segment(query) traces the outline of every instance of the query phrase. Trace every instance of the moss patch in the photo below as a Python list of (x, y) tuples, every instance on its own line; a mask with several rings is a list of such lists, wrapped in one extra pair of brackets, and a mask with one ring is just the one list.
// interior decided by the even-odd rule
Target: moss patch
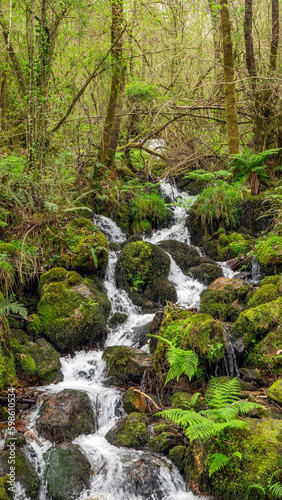
[(147, 418), (139, 413), (131, 413), (131, 414), (119, 421), (114, 428), (109, 431), (106, 435), (106, 439), (115, 446), (120, 446), (138, 448), (146, 445), (148, 441), (149, 437), (147, 427), (148, 423)]

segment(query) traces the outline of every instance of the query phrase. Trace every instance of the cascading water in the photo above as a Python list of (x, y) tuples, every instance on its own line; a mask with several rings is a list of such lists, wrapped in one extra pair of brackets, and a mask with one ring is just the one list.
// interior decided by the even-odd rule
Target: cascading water
[[(81, 435), (72, 442), (80, 446), (94, 469), (89, 490), (82, 493), (78, 500), (102, 499), (107, 500), (190, 500), (197, 498), (187, 487), (178, 470), (166, 459), (147, 451), (138, 451), (133, 449), (117, 448), (109, 444), (104, 436), (124, 414), (121, 403), (120, 390), (106, 385), (106, 365), (102, 358), (102, 350), (79, 351), (74, 357), (67, 356), (61, 359), (63, 378), (62, 382), (41, 388), (43, 392), (55, 394), (65, 389), (74, 389), (88, 393), (96, 418), (96, 433), (89, 435)], [(133, 304), (126, 292), (116, 288), (114, 276), (118, 252), (110, 252), (108, 268), (104, 284), (112, 306), (112, 314), (118, 312), (126, 314), (128, 318), (124, 324), (111, 330), (105, 345), (134, 345), (136, 335), (135, 330), (149, 323), (153, 318), (153, 314), (141, 314), (140, 309)], [(162, 182), (161, 189), (163, 196), (173, 201), (180, 199), (181, 203), (172, 208), (173, 220), (171, 227), (154, 232), (147, 240), (154, 244), (167, 239), (173, 239), (190, 244), (190, 237), (186, 222), (187, 215), (186, 210), (188, 205), (193, 203), (194, 198), (185, 193), (181, 193), (177, 188), (168, 183)], [(200, 294), (204, 287), (201, 283), (185, 276), (172, 258), (169, 279), (176, 287), (179, 305), (185, 307), (198, 307), (200, 298)], [(44, 466), (43, 453), (53, 445), (48, 441), (38, 436), (34, 426), (39, 412), (39, 406), (30, 416), (30, 428), (34, 439), (29, 442), (28, 454), (35, 464), (41, 480), (40, 500), (49, 500), (44, 483)], [(121, 243), (127, 238), (112, 220), (103, 216), (98, 216), (93, 220), (107, 236), (109, 241)], [(15, 500), (28, 500), (18, 482)]]

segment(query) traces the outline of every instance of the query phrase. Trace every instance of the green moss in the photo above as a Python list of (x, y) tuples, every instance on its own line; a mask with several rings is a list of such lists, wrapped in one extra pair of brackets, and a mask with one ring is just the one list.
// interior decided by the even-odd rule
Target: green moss
[(39, 493), (40, 483), (35, 471), (33, 464), (29, 461), (21, 451), (17, 451), (16, 454), (15, 464), (16, 470), (16, 474), (17, 480), (21, 482), (24, 486), (26, 490), (26, 494), (32, 499), (37, 499)]
[(27, 328), (28, 333), (35, 339), (40, 337), (41, 331), (41, 325), (39, 316), (37, 314), (33, 314), (29, 316), (29, 322)]
[(185, 457), (187, 449), (185, 446), (175, 446), (175, 447), (169, 450), (169, 458), (176, 466), (180, 471), (182, 473), (184, 473), (185, 465)]
[(261, 338), (272, 329), (275, 325), (280, 324), (282, 312), (282, 298), (278, 298), (277, 300), (252, 308), (242, 312), (232, 328), (232, 335), (235, 337), (243, 337), (244, 343), (247, 348), (250, 343)]
[(278, 272), (282, 269), (282, 237), (277, 235), (269, 235), (260, 239), (259, 239), (255, 248), (255, 255), (257, 260), (268, 272), (272, 272), (274, 274)]
[(33, 376), (37, 373), (35, 361), (33, 359), (29, 354), (17, 354), (16, 357), (16, 361), (19, 366), (27, 376)]
[[(275, 400), (276, 401), (281, 404), (282, 402), (282, 379), (278, 379), (277, 381), (272, 384), (269, 388), (267, 393), (270, 398)], [(281, 439), (282, 437), (282, 430), (281, 432)]]
[(16, 384), (17, 379), (13, 355), (8, 352), (3, 348), (0, 348), (0, 390), (6, 389)]
[(267, 334), (265, 338), (253, 346), (253, 348), (248, 350), (248, 355), (245, 361), (245, 364), (248, 368), (249, 366), (261, 368), (267, 371), (272, 374), (275, 373), (280, 374), (282, 367), (282, 355), (277, 355), (277, 352), (282, 349), (282, 342), (281, 331), (279, 327), (278, 329), (274, 331)]
[[(236, 321), (244, 305), (244, 301), (250, 288), (248, 286), (237, 289), (231, 287), (231, 286), (227, 286), (222, 290), (205, 289), (201, 294), (200, 313), (210, 314), (214, 318), (223, 321)], [(241, 302), (239, 305), (237, 301)]]
[(248, 252), (253, 248), (253, 243), (251, 239), (245, 237), (239, 233), (232, 233), (229, 235), (225, 234), (221, 234), (218, 241), (218, 255), (221, 260), (227, 260), (244, 255)]
[(248, 307), (255, 307), (260, 305), (266, 303), (276, 300), (279, 296), (279, 291), (277, 285), (273, 284), (265, 284), (255, 291), (248, 303)]
[(12, 500), (13, 496), (12, 492), (9, 492), (9, 489), (10, 485), (8, 482), (9, 478), (8, 475), (6, 475), (0, 478), (0, 496), (1, 500)]
[(137, 448), (144, 446), (148, 442), (149, 436), (147, 428), (148, 423), (147, 418), (143, 415), (139, 413), (132, 413), (118, 422), (114, 428), (107, 433), (106, 438), (110, 443), (116, 446), (120, 446)]
[[(42, 332), (62, 351), (69, 350), (71, 351), (78, 347), (86, 344), (93, 345), (95, 338), (104, 333), (106, 326), (106, 321), (110, 311), (110, 304), (106, 295), (96, 288), (95, 282), (85, 281), (75, 273), (59, 268), (58, 273), (59, 280), (55, 282), (56, 268), (41, 276), (40, 283), (40, 289), (41, 299), (38, 305), (38, 313), (42, 328)], [(80, 283), (74, 286), (68, 282), (69, 275), (71, 279), (76, 278)]]
[(262, 280), (260, 284), (261, 286), (264, 285), (274, 285), (278, 287), (280, 284), (281, 280), (281, 276), (279, 275), (275, 275), (273, 276), (267, 276), (264, 278)]
[(123, 381), (128, 381), (131, 372), (130, 367), (132, 356), (131, 351), (127, 349), (122, 346), (118, 346), (110, 356), (108, 362), (109, 374), (117, 377)]
[(130, 206), (130, 211), (133, 219), (132, 228), (135, 233), (141, 233), (149, 231), (153, 228), (157, 228), (166, 220), (171, 216), (170, 212), (163, 199), (156, 191), (152, 193), (144, 193), (141, 195), (136, 196)]

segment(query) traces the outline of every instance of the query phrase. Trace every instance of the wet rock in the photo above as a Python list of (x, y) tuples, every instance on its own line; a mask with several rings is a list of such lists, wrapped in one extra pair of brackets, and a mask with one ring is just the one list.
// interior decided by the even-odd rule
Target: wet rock
[(112, 445), (120, 447), (138, 448), (146, 445), (149, 438), (149, 434), (147, 429), (148, 423), (147, 417), (139, 413), (131, 413), (131, 414), (122, 419), (106, 434), (106, 438)]
[(167, 278), (170, 270), (170, 258), (162, 249), (157, 246), (147, 242), (141, 241), (137, 241), (126, 244), (119, 256), (115, 271), (115, 275), (117, 286), (125, 290), (136, 305), (142, 306), (142, 302), (144, 298), (144, 293), (149, 285), (153, 291), (155, 281), (160, 278)]
[(240, 376), (244, 381), (249, 382), (260, 383), (262, 379), (262, 377), (260, 372), (258, 369), (242, 368), (239, 370)]
[(193, 277), (192, 278), (197, 280), (206, 285), (210, 285), (213, 281), (222, 276), (223, 276), (223, 273), (221, 267), (217, 265), (207, 263), (203, 263), (198, 266), (190, 268), (189, 272), (189, 276)]
[(149, 284), (146, 289), (144, 295), (144, 300), (142, 306), (143, 313), (144, 311), (147, 298), (154, 303), (154, 308), (158, 308), (163, 305), (166, 305), (166, 302), (171, 302), (175, 303), (177, 300), (177, 293), (174, 285), (166, 278), (160, 277), (162, 278), (156, 278), (153, 283)]
[(184, 438), (182, 434), (169, 432), (161, 432), (161, 433), (154, 437), (148, 442), (148, 446), (153, 452), (157, 453), (161, 453), (168, 454), (170, 449), (175, 447), (176, 446), (183, 445), (184, 443)]
[(180, 445), (179, 445), (169, 450), (169, 459), (172, 461), (182, 474), (184, 474), (185, 468), (185, 457), (187, 450), (186, 446)]
[(226, 286), (230, 286), (231, 288), (236, 290), (247, 285), (246, 284), (242, 279), (234, 279), (222, 277), (218, 277), (211, 285), (210, 283), (209, 289), (214, 290), (219, 290), (217, 291), (223, 290)]
[(275, 374), (280, 375), (282, 368), (282, 343), (281, 326), (279, 325), (276, 329), (268, 333), (264, 338), (248, 348), (248, 353), (245, 362), (245, 366), (257, 367), (263, 369), (265, 372), (265, 374)]
[(114, 251), (120, 251), (121, 249), (121, 245), (118, 243), (114, 242), (110, 242), (109, 245), (109, 250)]
[(151, 413), (151, 408), (147, 398), (145, 398), (139, 391), (135, 391), (133, 388), (129, 388), (123, 395), (123, 407), (127, 414), (134, 413), (139, 413), (146, 414)]
[(69, 443), (61, 443), (61, 444), (51, 448), (43, 455), (46, 464), (45, 479), (47, 482), (47, 491), (52, 500), (74, 500), (78, 498), (84, 489), (89, 489), (91, 468), (90, 464), (85, 456), (82, 452), (79, 446)]
[[(207, 289), (201, 292), (200, 312), (212, 315), (216, 319), (223, 321), (236, 321), (241, 311), (245, 309), (247, 297), (250, 291), (251, 287), (243, 282), (243, 286), (238, 288), (237, 283), (233, 283), (234, 280), (229, 280), (226, 285), (225, 278), (219, 278)], [(224, 280), (223, 282), (224, 286), (213, 286), (220, 280)]]
[(109, 346), (104, 349), (103, 358), (106, 362), (110, 375), (115, 377), (117, 383), (123, 383), (129, 381), (140, 381), (146, 369), (152, 365), (152, 355), (138, 349), (126, 346)]
[(147, 335), (150, 331), (151, 321), (146, 324), (141, 326), (137, 326), (133, 328), (130, 337), (133, 343), (133, 346), (139, 349), (143, 346), (148, 342), (148, 338)]
[[(4, 500), (9, 500), (12, 498), (10, 489), (11, 485), (7, 481), (11, 478), (7, 475), (11, 473), (11, 465), (15, 466), (15, 480), (19, 482), (24, 488), (27, 496), (32, 500), (38, 500), (40, 487), (40, 482), (34, 466), (24, 453), (24, 449), (14, 448), (10, 447), (8, 451), (0, 452), (0, 469), (1, 473), (0, 484), (0, 495), (3, 494), (0, 498)], [(12, 456), (15, 461), (15, 464), (8, 463)]]
[(53, 396), (45, 400), (42, 406), (36, 423), (36, 427), (40, 435), (54, 443), (66, 441), (71, 441), (82, 434), (89, 434), (95, 432), (94, 417), (93, 410), (88, 396), (84, 392), (66, 389)]
[(268, 397), (281, 404), (282, 402), (282, 379), (278, 379), (277, 381), (272, 384), (269, 388), (267, 392)]
[(158, 245), (163, 249), (170, 254), (173, 259), (180, 268), (184, 274), (187, 274), (190, 268), (197, 266), (201, 264), (203, 259), (196, 248), (192, 246), (185, 243), (179, 242), (175, 240), (166, 240), (159, 243)]
[(80, 275), (73, 271), (67, 271), (62, 268), (53, 268), (52, 270), (42, 275), (40, 279), (39, 289), (41, 298), (38, 307), (38, 314), (40, 319), (42, 330), (45, 335), (60, 351), (67, 352), (71, 352), (79, 347), (90, 346), (94, 346), (103, 335), (106, 329), (106, 323), (110, 310), (110, 303), (106, 295), (103, 291), (102, 285), (89, 279), (83, 279)]
[(113, 314), (109, 320), (109, 325), (111, 328), (115, 328), (119, 326), (125, 322), (128, 318), (128, 316), (129, 315), (117, 312)]

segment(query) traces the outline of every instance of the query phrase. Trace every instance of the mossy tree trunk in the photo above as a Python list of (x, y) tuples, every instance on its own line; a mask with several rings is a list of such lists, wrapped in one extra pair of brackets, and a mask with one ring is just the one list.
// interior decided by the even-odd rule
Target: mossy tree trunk
[(235, 87), (235, 77), (233, 59), (231, 32), (231, 28), (228, 4), (227, 0), (220, 0), (221, 26), (222, 32), (224, 67), (225, 102), (228, 139), (229, 151), (230, 155), (239, 153), (239, 131), (237, 111)]
[(106, 113), (102, 134), (100, 149), (97, 160), (107, 167), (111, 167), (113, 165), (115, 153), (120, 126), (120, 120), (118, 119), (117, 112), (121, 110), (121, 96), (123, 91), (125, 79), (125, 71), (123, 59), (123, 44), (122, 40), (123, 24), (123, 0), (112, 0), (112, 20), (111, 33), (112, 45), (117, 39), (117, 43), (112, 47), (112, 56), (113, 68), (110, 91)]

